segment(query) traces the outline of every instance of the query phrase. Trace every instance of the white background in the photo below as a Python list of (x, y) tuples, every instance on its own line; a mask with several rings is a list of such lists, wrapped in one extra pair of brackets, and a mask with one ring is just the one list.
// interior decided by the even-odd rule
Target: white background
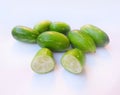
[[(56, 1), (58, 0), (0, 0), (0, 95), (120, 95), (120, 60), (119, 56), (120, 50), (120, 2), (119, 0), (63, 0)], [(68, 23), (71, 27), (71, 29), (79, 29), (82, 25), (87, 24), (92, 24), (97, 26), (103, 30), (109, 35), (110, 39), (110, 43), (106, 47), (102, 48), (97, 48), (96, 54), (86, 54), (86, 61), (84, 69), (82, 73), (78, 75), (72, 74), (64, 70), (60, 63), (60, 59), (63, 53), (54, 53), (55, 58), (56, 62), (56, 66), (55, 70), (47, 74), (40, 75), (33, 72), (30, 67), (31, 61), (36, 53), (40, 48), (37, 44), (28, 44), (17, 41), (12, 37), (11, 32), (12, 28), (17, 25), (22, 25), (27, 26), (32, 28), (36, 23), (42, 20), (46, 20), (47, 19), (53, 21), (62, 21)]]

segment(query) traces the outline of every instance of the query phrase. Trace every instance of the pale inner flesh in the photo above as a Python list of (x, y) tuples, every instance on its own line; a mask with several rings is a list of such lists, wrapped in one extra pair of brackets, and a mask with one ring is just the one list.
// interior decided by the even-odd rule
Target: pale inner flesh
[(67, 55), (63, 57), (62, 62), (63, 67), (67, 70), (73, 73), (80, 73), (82, 69), (82, 67), (80, 63), (77, 59), (78, 58), (73, 57), (75, 56), (69, 55)]
[(54, 67), (54, 63), (53, 59), (49, 56), (39, 56), (35, 58), (32, 62), (31, 66), (34, 71), (38, 73), (45, 73), (51, 71)]

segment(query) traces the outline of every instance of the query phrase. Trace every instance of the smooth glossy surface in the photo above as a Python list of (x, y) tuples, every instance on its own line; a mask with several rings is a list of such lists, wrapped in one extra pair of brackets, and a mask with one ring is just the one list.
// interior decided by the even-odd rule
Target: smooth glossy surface
[(70, 31), (70, 27), (67, 23), (63, 22), (58, 21), (60, 22), (55, 22), (51, 23), (50, 28), (51, 31), (56, 31), (61, 33), (66, 34)]
[(75, 48), (77, 48), (81, 50), (86, 53), (95, 53), (96, 51), (96, 47), (94, 42), (92, 38), (86, 34), (82, 32), (81, 32), (78, 30), (75, 30), (68, 32), (68, 37), (71, 43), (71, 45)]
[[(119, 13), (120, 5), (120, 1), (118, 0), (60, 0), (5, 0), (1, 0), (0, 5), (0, 63), (0, 95), (120, 95), (120, 42), (119, 44), (120, 38), (120, 11)], [(62, 21), (68, 23), (72, 29), (79, 29), (81, 26), (89, 23), (97, 26), (104, 30), (110, 38), (110, 43), (104, 48), (97, 48), (96, 53), (94, 54), (86, 54), (86, 60), (84, 69), (82, 73), (78, 75), (72, 74), (63, 69), (60, 63), (60, 59), (63, 53), (56, 53), (54, 54), (56, 61), (57, 66), (53, 72), (46, 74), (42, 75), (36, 74), (32, 71), (30, 65), (32, 59), (36, 53), (40, 48), (37, 44), (28, 44), (17, 41), (12, 37), (11, 32), (12, 28), (17, 25), (24, 25), (29, 27), (33, 27), (37, 22), (46, 19), (53, 21)]]
[(89, 24), (82, 26), (80, 29), (81, 32), (85, 33), (91, 37), (94, 41), (97, 47), (103, 47), (108, 44), (109, 44), (110, 41), (108, 35), (101, 29), (96, 26)]
[(33, 29), (34, 30), (39, 32), (39, 34), (43, 32), (49, 31), (49, 27), (51, 23), (51, 21), (49, 20), (43, 20), (38, 23), (34, 25), (36, 26), (34, 26)]
[(37, 43), (39, 46), (49, 48), (50, 50), (59, 52), (60, 51), (65, 51), (70, 47), (70, 43), (68, 38), (66, 38), (68, 37), (63, 34), (58, 32), (52, 31), (48, 31), (43, 33), (42, 33), (38, 36), (37, 41)]
[(38, 35), (39, 35), (38, 32), (35, 31), (31, 28), (23, 26), (16, 26), (12, 29), (11, 33), (13, 37), (14, 38), (19, 41), (29, 43), (36, 43)]

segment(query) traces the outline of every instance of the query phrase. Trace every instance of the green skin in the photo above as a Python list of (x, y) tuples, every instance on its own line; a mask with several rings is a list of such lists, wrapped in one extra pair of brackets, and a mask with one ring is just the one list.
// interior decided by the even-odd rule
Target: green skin
[(70, 26), (67, 24), (63, 22), (53, 22), (52, 24), (51, 22), (50, 29), (52, 31), (56, 31), (61, 33), (66, 34), (70, 31)]
[[(43, 73), (43, 74), (46, 73), (47, 73), (53, 70), (55, 66), (55, 64), (52, 51), (47, 48), (43, 48), (39, 50), (34, 57), (31, 64), (31, 67), (33, 70), (34, 71), (37, 73), (38, 73), (42, 74)], [(37, 72), (37, 71), (33, 69), (32, 65), (34, 60), (36, 60), (37, 56), (38, 58), (40, 56), (46, 56), (47, 57), (48, 56), (53, 60), (54, 64), (53, 68), (51, 70), (44, 72), (40, 73), (41, 72)]]
[(37, 32), (30, 28), (23, 26), (17, 26), (13, 28), (12, 32), (12, 36), (17, 40), (22, 42), (31, 43), (36, 43), (36, 40), (38, 36), (38, 32)]
[(68, 49), (70, 45), (70, 43), (67, 37), (63, 34), (58, 32), (52, 31), (48, 31), (43, 33), (42, 33), (38, 36), (37, 41), (37, 42), (39, 46), (48, 48), (52, 50), (53, 51), (59, 52), (60, 51), (64, 51)]
[(49, 31), (49, 27), (51, 23), (51, 21), (47, 20), (43, 20), (45, 21), (42, 21), (38, 23), (34, 26), (33, 30), (38, 31), (40, 33), (47, 31)]
[(52, 51), (47, 48), (43, 48), (39, 50), (36, 54), (34, 58), (38, 57), (36, 56), (44, 55), (51, 56), (49, 57), (53, 58), (53, 54)]
[(85, 33), (89, 35), (94, 41), (96, 45), (96, 46), (101, 47), (102, 47), (108, 44), (109, 42), (109, 37), (108, 36), (104, 31), (97, 27), (90, 24), (86, 24), (88, 25), (83, 25), (85, 26), (81, 27), (80, 31)]
[(68, 37), (71, 43), (74, 48), (77, 48), (81, 50), (86, 53), (91, 52), (92, 53), (96, 52), (96, 47), (94, 42), (92, 38), (86, 34), (81, 32), (78, 30), (72, 30), (74, 31), (70, 31), (68, 34)]
[[(78, 60), (82, 67), (83, 67), (83, 66), (85, 62), (85, 54), (80, 50), (76, 48), (72, 49), (68, 51), (62, 56), (61, 61), (62, 63), (62, 59), (67, 55), (72, 55), (73, 56)], [(68, 70), (64, 67), (66, 70), (72, 73), (75, 73)]]
[(77, 59), (83, 67), (84, 63), (85, 63), (85, 57), (84, 53), (80, 50), (76, 48), (69, 50), (61, 57), (63, 57), (67, 55), (71, 55), (75, 57), (76, 59), (77, 57)]

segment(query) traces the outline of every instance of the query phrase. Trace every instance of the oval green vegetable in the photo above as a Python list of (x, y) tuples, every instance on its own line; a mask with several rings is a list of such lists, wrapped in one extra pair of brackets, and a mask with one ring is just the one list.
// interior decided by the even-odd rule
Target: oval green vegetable
[(96, 51), (96, 47), (94, 42), (92, 38), (86, 34), (81, 32), (78, 30), (74, 30), (69, 32), (68, 33), (68, 37), (73, 47), (77, 48), (83, 51), (84, 52), (95, 52)]
[(54, 31), (59, 32), (65, 34), (67, 34), (70, 30), (70, 26), (67, 24), (63, 22), (53, 22), (52, 24), (51, 22), (50, 29), (52, 31)]
[(55, 66), (55, 62), (53, 57), (53, 53), (47, 48), (43, 48), (39, 50), (34, 57), (31, 63), (31, 67), (33, 71), (40, 74), (45, 73), (47, 73), (53, 70)]
[(68, 51), (62, 56), (61, 61), (63, 67), (68, 71), (72, 73), (76, 73), (77, 74), (81, 72), (82, 71), (85, 60), (85, 56), (83, 52), (80, 50), (76, 48), (74, 49), (72, 49)]
[(89, 35), (94, 41), (97, 47), (98, 46), (99, 47), (107, 45), (109, 42), (109, 37), (108, 36), (104, 31), (97, 27), (93, 25), (89, 24), (82, 26), (80, 30), (80, 31), (85, 33)]
[(44, 32), (39, 35), (37, 39), (37, 43), (42, 47), (45, 47), (51, 49), (53, 51), (64, 51), (69, 48), (70, 44), (70, 43), (67, 37), (63, 34), (58, 32), (52, 31), (46, 31), (48, 32)]
[(36, 31), (38, 31), (40, 33), (47, 31), (49, 31), (49, 27), (51, 23), (52, 22), (48, 20), (44, 20), (40, 22), (35, 25), (33, 29)]
[(28, 27), (22, 26), (17, 26), (13, 28), (12, 31), (12, 35), (15, 39), (23, 42), (32, 43), (36, 43), (37, 38), (38, 36), (38, 32), (37, 32), (32, 29)]

